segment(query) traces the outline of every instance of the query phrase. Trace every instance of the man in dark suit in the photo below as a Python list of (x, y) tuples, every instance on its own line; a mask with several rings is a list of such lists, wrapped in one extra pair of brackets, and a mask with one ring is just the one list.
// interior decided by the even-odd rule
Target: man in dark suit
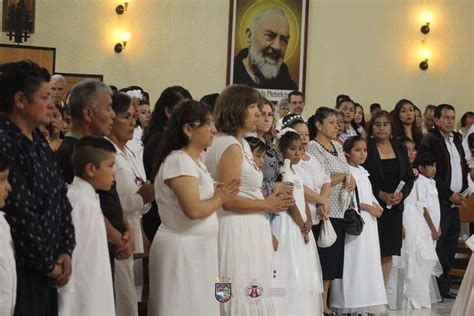
[(428, 152), (437, 158), (437, 173), (435, 177), (437, 187), (439, 195), (441, 214), (440, 227), (441, 225), (441, 236), (437, 243), (436, 250), (443, 269), (443, 273), (438, 279), (438, 284), (441, 295), (445, 298), (455, 298), (455, 294), (450, 291), (451, 283), (449, 273), (453, 265), (460, 233), (460, 219), (458, 207), (463, 205), (465, 198), (460, 194), (468, 188), (468, 167), (462, 145), (462, 137), (459, 133), (454, 132), (455, 122), (455, 111), (454, 107), (448, 104), (442, 104), (437, 106), (434, 112), (435, 125), (423, 138), (420, 150), (422, 152)]
[(297, 86), (290, 76), (287, 65), (283, 61), (290, 38), (288, 20), (281, 9), (273, 7), (265, 9), (257, 13), (253, 19), (251, 24), (246, 31), (248, 47), (240, 51), (234, 59), (233, 76), (233, 83), (244, 84), (255, 88), (270, 89), (297, 90)]

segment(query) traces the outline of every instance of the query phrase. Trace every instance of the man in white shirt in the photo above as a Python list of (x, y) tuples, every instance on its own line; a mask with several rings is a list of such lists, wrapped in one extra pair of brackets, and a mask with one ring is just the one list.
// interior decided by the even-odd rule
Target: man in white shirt
[(461, 193), (468, 188), (468, 167), (462, 145), (462, 136), (454, 131), (455, 123), (455, 111), (454, 107), (448, 104), (441, 104), (435, 108), (434, 115), (435, 125), (424, 137), (420, 149), (420, 154), (427, 152), (436, 157), (437, 171), (435, 178), (439, 195), (441, 214), (440, 227), (441, 225), (441, 235), (436, 248), (439, 259), (443, 269), (443, 273), (438, 279), (438, 284), (441, 295), (445, 298), (455, 298), (454, 294), (450, 292), (451, 282), (449, 277), (449, 273), (453, 265), (460, 233), (460, 220), (458, 207), (463, 205), (465, 198)]

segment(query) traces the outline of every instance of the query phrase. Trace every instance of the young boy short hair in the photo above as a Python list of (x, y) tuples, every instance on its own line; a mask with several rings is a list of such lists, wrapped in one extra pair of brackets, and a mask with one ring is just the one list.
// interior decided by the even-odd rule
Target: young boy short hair
[(438, 191), (436, 187), (436, 181), (434, 180), (436, 173), (436, 158), (427, 153), (417, 155), (415, 162), (415, 166), (419, 172), (416, 189), (418, 194), (418, 200), (426, 209), (432, 222), (433, 228), (430, 224), (428, 220), (427, 221), (431, 231), (434, 241), (438, 240), (441, 234), (440, 225), (441, 212), (440, 211), (440, 204), (438, 195)]
[(75, 227), (76, 241), (76, 247), (73, 254), (72, 263), (72, 273), (71, 280), (67, 286), (59, 290), (59, 315), (115, 315), (112, 275), (108, 250), (105, 224), (96, 190), (109, 190), (114, 182), (115, 174), (114, 166), (115, 160), (115, 149), (112, 143), (105, 138), (93, 136), (88, 136), (83, 138), (76, 144), (72, 158), (75, 176), (72, 183), (69, 187), (67, 195), (73, 208), (72, 219)]
[(5, 202), (11, 189), (8, 179), (9, 170), (11, 163), (10, 159), (0, 151), (0, 251), (0, 257), (0, 279), (0, 315), (13, 315), (16, 301), (17, 282), (13, 243), (8, 222), (4, 219), (4, 214), (1, 210), (5, 205)]

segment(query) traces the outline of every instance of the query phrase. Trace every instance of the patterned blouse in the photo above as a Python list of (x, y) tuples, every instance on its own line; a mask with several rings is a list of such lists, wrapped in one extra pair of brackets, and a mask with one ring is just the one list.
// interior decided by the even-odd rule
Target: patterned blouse
[(272, 194), (275, 189), (275, 183), (281, 180), (281, 176), (280, 169), (283, 164), (283, 158), (274, 145), (270, 143), (267, 148), (264, 160), (264, 166), (262, 171), (263, 173), (263, 180), (262, 191), (264, 196)]
[(71, 216), (72, 209), (66, 194), (66, 187), (61, 170), (52, 151), (47, 142), (38, 130), (33, 131), (33, 140), (28, 139), (15, 124), (6, 117), (0, 115), (0, 151), (8, 155), (13, 162), (10, 169), (9, 178), (12, 188), (3, 210), (10, 226), (14, 247), (17, 266), (39, 271), (45, 274), (53, 270), (57, 256), (63, 253), (72, 255), (75, 244), (75, 234)]
[[(330, 141), (336, 150), (334, 153), (330, 152), (315, 140), (309, 142), (307, 153), (315, 157), (330, 176), (332, 176), (343, 173), (349, 173), (349, 165), (346, 160), (342, 147), (338, 142)], [(332, 187), (329, 198), (330, 210), (330, 217), (335, 218), (343, 218), (345, 212), (342, 201), (342, 193), (345, 189), (344, 181)]]

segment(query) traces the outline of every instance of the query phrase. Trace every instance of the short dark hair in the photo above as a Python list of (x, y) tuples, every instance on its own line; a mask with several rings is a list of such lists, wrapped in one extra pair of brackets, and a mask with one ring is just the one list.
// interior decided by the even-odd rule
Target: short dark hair
[(245, 139), (248, 143), (252, 152), (255, 151), (259, 152), (263, 152), (266, 151), (267, 147), (267, 146), (263, 141), (256, 137), (252, 136), (247, 136), (249, 137), (245, 137)]
[(421, 166), (425, 167), (428, 166), (434, 166), (432, 165), (436, 164), (436, 159), (432, 154), (428, 152), (423, 152), (425, 153), (418, 154), (415, 160), (414, 165), (417, 168)]
[(10, 168), (11, 164), (11, 160), (10, 159), (5, 153), (1, 152), (0, 153), (0, 172), (2, 172)]
[(259, 106), (262, 102), (262, 98), (259, 92), (255, 89), (245, 85), (233, 84), (224, 89), (217, 99), (214, 111), (215, 124), (218, 131), (231, 135), (235, 135), (244, 125), (244, 122), (248, 106), (255, 103)]
[(204, 95), (200, 100), (200, 102), (205, 104), (208, 105), (209, 108), (212, 113), (214, 110), (215, 104), (219, 95), (219, 93), (214, 93), (212, 94)]
[(304, 100), (304, 96), (303, 93), (297, 90), (295, 90), (291, 91), (288, 95), (288, 102), (292, 101), (291, 100), (291, 97), (294, 96), (302, 96)]
[(119, 115), (124, 113), (128, 111), (132, 104), (132, 98), (127, 94), (123, 92), (114, 92), (112, 96), (112, 108), (116, 115)]
[(464, 113), (462, 117), (461, 118), (460, 123), (461, 121), (461, 127), (465, 127), (467, 118), (470, 116), (474, 116), (474, 112), (470, 111), (469, 111), (465, 113)]
[(435, 111), (436, 107), (437, 106), (433, 105), (429, 104), (431, 105), (427, 105), (423, 114), (426, 115), (428, 111)]
[(22, 92), (29, 101), (32, 101), (33, 95), (40, 87), (43, 82), (49, 83), (50, 77), (48, 70), (29, 60), (22, 60), (24, 61), (5, 63), (0, 65), (0, 112), (11, 113), (14, 108), (14, 97), (17, 92)]
[(372, 113), (376, 110), (375, 109), (379, 108), (380, 109), (382, 108), (380, 104), (378, 103), (372, 103), (370, 106), (370, 113)]
[(97, 168), (99, 168), (101, 163), (108, 158), (110, 154), (115, 154), (116, 150), (113, 144), (108, 140), (102, 137), (96, 136), (86, 136), (78, 141), (78, 142), (75, 146), (74, 151), (72, 157), (72, 162), (75, 175), (82, 178), (84, 175), (84, 169), (87, 164), (91, 163)]
[(473, 148), (474, 146), (474, 133), (470, 133), (472, 134), (469, 134), (467, 141), (468, 141), (468, 146), (469, 148)]
[(442, 115), (442, 111), (445, 109), (454, 111), (455, 113), (455, 109), (452, 105), (448, 104), (441, 104), (437, 106), (434, 112), (434, 117), (440, 119)]

